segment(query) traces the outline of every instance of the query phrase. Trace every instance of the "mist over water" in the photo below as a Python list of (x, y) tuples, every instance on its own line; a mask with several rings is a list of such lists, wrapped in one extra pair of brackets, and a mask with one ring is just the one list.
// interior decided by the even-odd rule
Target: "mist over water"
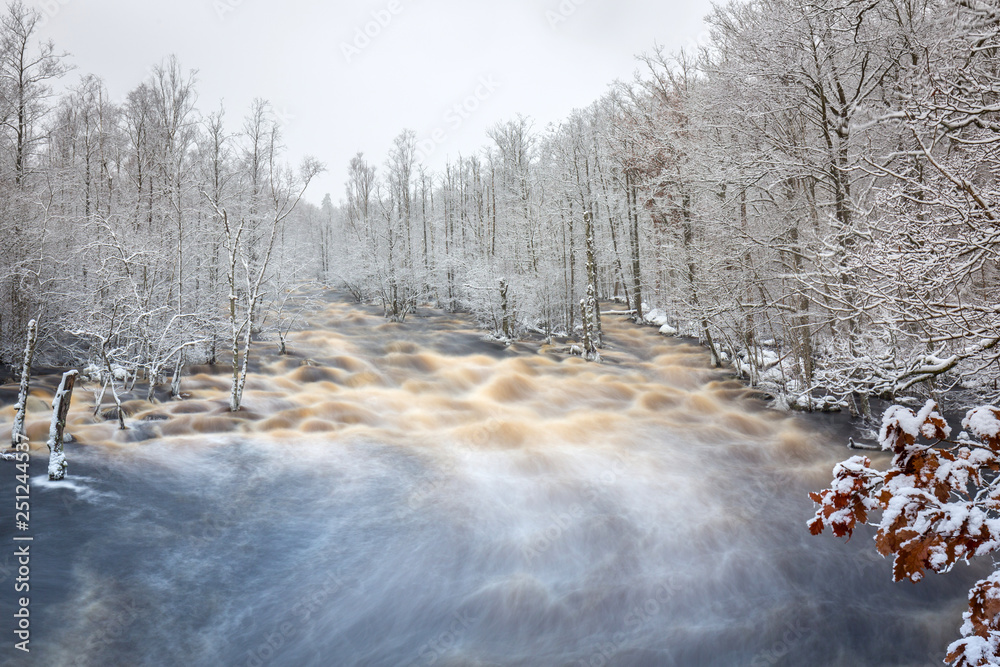
[[(851, 542), (810, 536), (804, 524), (814, 511), (805, 493), (827, 486), (833, 464), (850, 454), (832, 436), (753, 405), (739, 385), (708, 369), (704, 350), (609, 317), (604, 365), (561, 356), (536, 343), (501, 347), (483, 340), (468, 322), (435, 312), (400, 325), (386, 323), (374, 311), (333, 299), (290, 339), (291, 357), (279, 358), (264, 345), (240, 414), (227, 413), (228, 377), (207, 371), (184, 379), (185, 400), (151, 405), (133, 401), (128, 432), (91, 418), (92, 398), (78, 388), (68, 428), (85, 445), (69, 446), (69, 483), (45, 482), (42, 458), (33, 464), (32, 653), (16, 656), (8, 631), (0, 662), (46, 665), (643, 665), (941, 665), (945, 646), (957, 636), (968, 587), (980, 573), (967, 568), (914, 585), (891, 583), (889, 562), (875, 555), (869, 532), (860, 531)], [(7, 556), (0, 613), (10, 620), (15, 596)], [(43, 444), (44, 413), (36, 410), (28, 424), (34, 442)], [(10, 466), (0, 490), (12, 499), (15, 474)], [(0, 536), (9, 545), (13, 528), (3, 525)]]

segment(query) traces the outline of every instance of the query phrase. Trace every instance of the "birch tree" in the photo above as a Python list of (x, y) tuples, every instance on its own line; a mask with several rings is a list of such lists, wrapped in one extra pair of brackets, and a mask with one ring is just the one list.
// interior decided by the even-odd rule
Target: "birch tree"
[(231, 334), (232, 380), (230, 395), (230, 411), (240, 411), (249, 368), (249, 361), (254, 331), (266, 295), (271, 259), (283, 225), (301, 201), (310, 182), (324, 167), (312, 158), (305, 159), (296, 175), (277, 161), (280, 151), (278, 127), (271, 117), (269, 105), (259, 99), (253, 106), (245, 124), (243, 170), (240, 176), (236, 201), (219, 201), (206, 194), (223, 229), (227, 256), (227, 279), (229, 287), (229, 317)]

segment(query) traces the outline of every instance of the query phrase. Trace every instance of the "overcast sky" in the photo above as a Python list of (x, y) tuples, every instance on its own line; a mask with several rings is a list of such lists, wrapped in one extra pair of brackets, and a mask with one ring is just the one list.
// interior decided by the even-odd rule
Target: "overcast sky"
[(378, 0), (350, 2), (320, 2), (316, 0), (180, 0), (147, 3), (136, 0), (24, 0), (47, 15), (42, 34), (68, 53), (77, 69), (69, 76), (71, 84), (81, 74), (92, 73), (104, 78), (113, 99), (120, 99), (148, 76), (150, 67), (174, 53), (184, 68), (197, 70), (198, 109), (208, 113), (224, 102), (230, 127), (236, 129), (254, 97), (270, 100), (283, 122), (287, 161), (296, 163), (309, 153), (327, 164), (328, 170), (310, 189), (308, 199), (318, 203), (328, 191), (337, 202), (342, 196), (348, 160), (359, 151), (381, 166), (395, 136), (406, 127), (417, 132), (428, 166), (439, 169), (447, 157), (474, 152), (487, 143), (486, 129), (519, 113), (534, 118), (537, 130), (596, 100), (615, 79), (629, 79), (636, 68), (635, 55), (661, 43), (670, 52), (706, 39), (702, 17), (711, 9), (710, 0), (504, 0), (498, 3), (454, 0)]

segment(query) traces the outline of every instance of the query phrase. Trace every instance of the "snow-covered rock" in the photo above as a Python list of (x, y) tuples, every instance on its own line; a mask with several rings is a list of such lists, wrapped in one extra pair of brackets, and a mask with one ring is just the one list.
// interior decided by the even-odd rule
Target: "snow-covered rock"
[(924, 401), (915, 397), (896, 397), (896, 403), (908, 407), (921, 407), (924, 405)]
[(644, 318), (646, 323), (654, 326), (661, 327), (668, 324), (669, 319), (665, 311), (658, 309), (653, 309), (645, 313)]
[(797, 398), (794, 405), (797, 409), (805, 411), (812, 410), (823, 412), (839, 412), (849, 406), (846, 403), (834, 396), (829, 395), (817, 398), (812, 397), (807, 394), (803, 394)]

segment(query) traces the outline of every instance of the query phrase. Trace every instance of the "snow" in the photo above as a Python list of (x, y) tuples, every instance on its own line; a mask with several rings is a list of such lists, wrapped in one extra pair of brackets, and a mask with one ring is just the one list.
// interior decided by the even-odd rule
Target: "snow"
[[(997, 538), (1000, 536), (1000, 520), (994, 519), (987, 519), (985, 522), (986, 529), (990, 539), (985, 540), (978, 546), (974, 555), (978, 557), (988, 555), (993, 553), (1000, 548), (1000, 539)], [(990, 577), (996, 576), (996, 573)]]
[(910, 476), (898, 475), (885, 484), (885, 489), (890, 491), (891, 496), (888, 503), (883, 512), (880, 524), (881, 528), (887, 531), (895, 522), (899, 515), (903, 514), (912, 501), (913, 496), (921, 497), (921, 493), (913, 486), (914, 478)]
[(834, 396), (830, 395), (814, 398), (807, 394), (802, 394), (795, 400), (795, 406), (801, 410), (818, 410), (822, 412), (836, 412), (844, 409), (848, 407), (846, 402), (841, 400)]
[(653, 309), (644, 313), (644, 318), (645, 322), (653, 326), (662, 327), (668, 324), (669, 319), (665, 311), (658, 309)]
[(67, 465), (65, 455), (61, 452), (51, 452), (48, 468), (49, 478), (55, 480), (62, 479), (65, 474), (65, 469)]
[(923, 400), (913, 397), (897, 397), (896, 402), (900, 405), (912, 408), (919, 407), (923, 405)]
[[(102, 382), (106, 379), (107, 373), (106, 369), (91, 362), (80, 371), (79, 376), (80, 380)], [(119, 364), (113, 364), (111, 376), (118, 382), (123, 382), (130, 378), (130, 373), (129, 369)]]
[[(897, 425), (901, 431), (915, 439), (922, 436), (928, 439), (936, 438), (937, 428), (932, 424), (927, 423), (928, 419), (935, 418), (943, 420), (936, 410), (937, 406), (935, 401), (929, 399), (924, 406), (916, 415), (909, 409), (895, 404), (885, 411), (879, 436), (879, 442), (884, 450), (893, 450), (895, 446), (895, 437), (890, 435), (890, 426)], [(943, 429), (945, 437), (950, 436), (950, 428), (946, 423)]]
[(963, 428), (972, 433), (974, 436), (983, 440), (1000, 438), (1000, 410), (992, 407), (981, 407), (973, 410), (969, 411), (962, 423)]
[(769, 368), (775, 366), (779, 363), (780, 359), (779, 355), (775, 351), (768, 349), (762, 349), (756, 357), (755, 361), (758, 367), (763, 368)]
[(850, 473), (859, 474), (865, 472), (871, 472), (870, 466), (872, 461), (867, 457), (861, 456), (855, 456), (835, 466), (834, 471), (834, 476), (839, 476), (840, 473)]
[(783, 380), (785, 377), (785, 370), (777, 366), (775, 366), (761, 373), (760, 378), (760, 382), (772, 382), (779, 385), (783, 384)]
[(963, 527), (968, 522), (968, 532), (974, 534), (982, 527), (985, 518), (981, 510), (971, 503), (952, 503), (942, 506), (945, 514), (936, 524), (927, 527), (922, 532), (932, 530), (936, 533), (946, 536), (957, 536), (963, 534)]
[[(969, 458), (960, 457), (953, 462), (943, 458), (939, 459), (939, 465), (935, 473), (935, 479), (942, 483), (947, 484), (952, 488), (956, 490), (964, 490), (967, 486), (973, 469), (981, 465), (980, 461)], [(963, 453), (969, 451), (965, 449)]]
[(967, 620), (961, 631), (968, 636), (949, 645), (948, 650), (949, 655), (961, 650), (965, 664), (974, 665), (988, 664), (993, 665), (997, 664), (996, 659), (1000, 656), (997, 649), (1000, 638), (994, 632), (989, 639), (973, 634), (971, 621)]
[(923, 357), (923, 366), (919, 368), (919, 373), (939, 373), (947, 370), (955, 364), (957, 357), (954, 356), (944, 359), (928, 354)]
[(852, 508), (845, 508), (831, 513), (827, 520), (830, 525), (849, 525), (854, 516)]
[[(734, 363), (738, 371), (748, 376), (752, 369), (762, 370), (761, 380), (770, 380), (780, 384), (784, 377), (791, 375), (792, 368), (781, 369), (781, 358), (776, 351), (765, 348), (751, 351), (741, 350), (734, 359)], [(771, 373), (766, 372), (773, 369)]]
[(939, 548), (933, 548), (928, 562), (932, 569), (937, 570), (946, 565), (948, 557), (946, 552)]
[(666, 336), (673, 336), (677, 335), (678, 331), (677, 329), (668, 324), (664, 324), (659, 328), (659, 333)]

